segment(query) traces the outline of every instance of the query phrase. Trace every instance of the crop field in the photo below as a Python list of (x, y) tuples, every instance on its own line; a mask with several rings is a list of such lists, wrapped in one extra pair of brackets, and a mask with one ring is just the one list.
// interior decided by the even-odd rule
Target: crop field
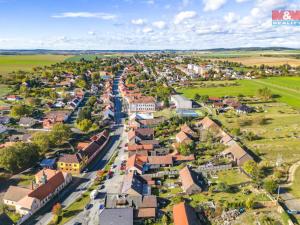
[(0, 55), (0, 75), (6, 75), (11, 72), (14, 71), (19, 70), (23, 70), (27, 71), (32, 69), (33, 67), (40, 66), (50, 65), (60, 61), (62, 61), (71, 56), (67, 55)]
[(238, 62), (243, 64), (247, 66), (252, 66), (256, 65), (258, 66), (262, 64), (273, 66), (277, 66), (285, 64), (288, 64), (292, 66), (300, 66), (300, 59), (298, 59), (290, 57), (277, 57), (271, 56), (273, 57), (257, 56), (252, 56), (248, 57), (247, 56), (243, 57), (239, 57), (235, 58), (236, 57), (231, 57), (225, 60), (227, 60), (233, 62)]
[(9, 91), (10, 93), (10, 88), (6, 85), (0, 85), (0, 98), (7, 94)]
[[(280, 102), (286, 103), (293, 107), (300, 108), (300, 89), (299, 91), (300, 83), (300, 77), (281, 77), (277, 78), (260, 79), (252, 80), (247, 80), (231, 81), (232, 83), (236, 82), (239, 84), (235, 86), (225, 87), (199, 87), (183, 88), (177, 89), (178, 92), (183, 93), (183, 95), (189, 98), (193, 98), (196, 94), (214, 96), (220, 97), (225, 96), (236, 96), (240, 95), (247, 96), (255, 96), (259, 88), (267, 87), (272, 90), (272, 94), (277, 95), (276, 100)], [(217, 86), (219, 81), (214, 82)], [(229, 81), (226, 83), (230, 83)]]

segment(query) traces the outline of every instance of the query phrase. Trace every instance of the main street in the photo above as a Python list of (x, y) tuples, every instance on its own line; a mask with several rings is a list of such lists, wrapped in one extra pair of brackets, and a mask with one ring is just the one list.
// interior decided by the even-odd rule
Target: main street
[(118, 86), (120, 73), (119, 71), (113, 84), (113, 91), (115, 107), (115, 125), (113, 129), (113, 135), (111, 135), (110, 139), (106, 146), (103, 150), (93, 162), (87, 167), (89, 172), (86, 173), (79, 177), (73, 177), (73, 182), (67, 187), (57, 196), (54, 198), (44, 207), (29, 219), (22, 224), (29, 225), (35, 224), (38, 225), (42, 225), (47, 224), (51, 221), (52, 217), (51, 210), (54, 203), (60, 201), (63, 207), (67, 207), (71, 204), (85, 192), (87, 188), (91, 185), (93, 181), (96, 177), (97, 170), (104, 168), (107, 163), (112, 156), (117, 150), (123, 138), (124, 126), (123, 128), (124, 120), (122, 110), (122, 102), (119, 96)]

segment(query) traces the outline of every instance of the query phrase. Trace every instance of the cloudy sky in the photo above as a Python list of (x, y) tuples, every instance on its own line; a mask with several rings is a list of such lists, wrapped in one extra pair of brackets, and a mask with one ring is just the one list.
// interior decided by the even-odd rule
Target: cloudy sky
[(285, 9), (300, 10), (300, 0), (294, 0), (0, 0), (0, 49), (30, 49), (34, 48), (53, 49), (93, 49), (104, 50), (111, 49), (115, 50), (140, 49), (199, 49), (245, 47), (259, 46), (263, 47), (276, 46), (300, 48), (300, 27), (286, 26), (272, 27), (271, 15), (272, 9)]

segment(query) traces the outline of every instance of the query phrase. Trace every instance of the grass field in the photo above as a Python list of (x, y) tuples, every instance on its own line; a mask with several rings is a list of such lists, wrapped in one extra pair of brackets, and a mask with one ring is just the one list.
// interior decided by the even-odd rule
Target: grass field
[(300, 179), (298, 179), (300, 176), (300, 168), (299, 166), (297, 170), (296, 171), (295, 176), (296, 180), (295, 178), (291, 187), (291, 192), (295, 197), (300, 198)]
[(67, 55), (4, 55), (0, 55), (0, 75), (6, 75), (11, 72), (14, 71), (19, 70), (23, 70), (27, 71), (32, 69), (33, 67), (40, 66), (50, 65), (60, 61), (62, 61), (71, 56)]
[(111, 53), (113, 54), (89, 54), (77, 55), (66, 59), (66, 61), (74, 62), (78, 62), (79, 61), (83, 58), (86, 60), (94, 60), (97, 58), (95, 57), (100, 58), (110, 57), (111, 58), (123, 56), (129, 55), (131, 54), (125, 53), (127, 54), (114, 53), (116, 54)]
[(7, 93), (11, 91), (11, 89), (6, 85), (0, 85), (0, 98), (7, 94)]
[[(300, 108), (300, 89), (299, 91), (300, 83), (300, 77), (281, 77), (277, 78), (273, 78), (252, 80), (245, 80), (233, 81), (238, 82), (239, 86), (223, 87), (196, 88), (190, 87), (192, 88), (185, 88), (176, 90), (189, 98), (193, 98), (197, 92), (199, 95), (219, 96), (217, 97), (226, 96), (236, 96), (240, 95), (249, 96), (254, 96), (257, 94), (257, 90), (264, 87), (267, 87), (271, 89), (272, 93), (278, 96), (277, 100), (280, 102), (286, 103), (296, 108)], [(217, 84), (219, 81), (213, 82)]]

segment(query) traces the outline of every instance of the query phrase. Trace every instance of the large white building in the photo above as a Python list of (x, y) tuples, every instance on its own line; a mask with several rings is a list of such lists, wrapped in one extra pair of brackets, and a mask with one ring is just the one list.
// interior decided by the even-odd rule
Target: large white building
[(192, 101), (181, 95), (172, 95), (171, 98), (171, 102), (176, 105), (174, 106), (178, 109), (191, 109), (192, 107)]
[(128, 98), (128, 109), (129, 113), (140, 113), (138, 112), (144, 113), (155, 112), (156, 110), (156, 103), (154, 98), (150, 96), (141, 96), (139, 97), (134, 97)]

